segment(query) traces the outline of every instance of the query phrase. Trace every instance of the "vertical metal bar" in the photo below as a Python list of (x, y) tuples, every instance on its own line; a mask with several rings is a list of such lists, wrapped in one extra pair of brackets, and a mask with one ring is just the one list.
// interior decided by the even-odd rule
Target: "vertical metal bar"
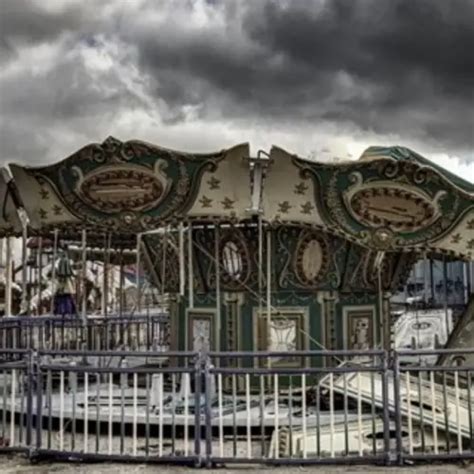
[[(375, 407), (376, 403), (375, 396), (375, 373), (370, 371), (371, 385), (371, 407), (372, 429), (372, 452), (375, 456), (377, 452), (376, 433), (376, 414)], [(372, 363), (375, 364), (375, 359)]]
[(47, 370), (47, 393), (48, 415), (48, 425), (47, 444), (47, 448), (51, 450), (51, 439), (53, 426), (52, 425), (52, 374), (51, 370)]
[(43, 266), (42, 255), (43, 239), (40, 235), (39, 239), (38, 252), (38, 297), (37, 310), (37, 314), (40, 315), (42, 314), (41, 301), (42, 303), (42, 278)]
[(413, 456), (413, 436), (412, 413), (411, 393), (411, 389), (410, 374), (408, 368), (405, 373), (406, 392), (407, 406), (408, 431), (409, 449), (409, 454)]
[(473, 385), (472, 380), (471, 371), (468, 370), (466, 375), (467, 383), (467, 401), (469, 421), (470, 445), (470, 450), (474, 453), (474, 407), (472, 398), (472, 394), (473, 390), (472, 389)]
[[(303, 446), (303, 459), (307, 458), (307, 445), (306, 441), (307, 429), (306, 419), (307, 415), (306, 398), (306, 374), (302, 374), (301, 378), (302, 386), (302, 430), (304, 443)], [(291, 440), (290, 443), (291, 445)]]
[[(434, 450), (435, 454), (439, 454), (438, 445), (438, 440), (437, 417), (436, 404), (435, 389), (434, 376), (434, 372), (432, 369), (430, 372), (431, 405), (433, 422), (432, 427), (433, 434)], [(448, 437), (450, 435), (447, 433)]]
[(163, 421), (164, 416), (163, 405), (163, 392), (164, 388), (163, 383), (163, 373), (158, 373), (158, 385), (159, 389), (158, 394), (158, 400), (159, 422), (159, 445), (158, 452), (159, 458), (163, 456)]
[(11, 316), (12, 308), (12, 259), (11, 238), (7, 236), (6, 241), (6, 258), (5, 281), (5, 314), (7, 317)]
[(446, 450), (448, 454), (449, 454), (451, 450), (450, 447), (450, 440), (449, 421), (448, 412), (449, 414), (449, 409), (447, 399), (447, 390), (446, 375), (446, 371), (443, 371), (442, 374), (443, 394), (444, 416), (444, 425), (446, 436)]
[(112, 441), (113, 433), (113, 373), (111, 372), (109, 373), (108, 396), (109, 394), (108, 401), (108, 408), (109, 412), (108, 423), (108, 454), (111, 455), (113, 451), (113, 445)]
[(358, 369), (356, 378), (357, 382), (357, 424), (358, 432), (357, 430), (358, 437), (357, 435), (358, 443), (358, 451), (360, 458), (362, 455), (362, 435), (363, 437), (362, 430), (362, 407), (361, 384), (361, 376), (360, 369)]
[(84, 453), (88, 453), (88, 447), (89, 413), (89, 374), (86, 370), (84, 373), (84, 448), (83, 446)]
[(26, 314), (28, 315), (30, 311), (30, 298), (28, 288), (28, 282), (27, 259), (27, 247), (28, 231), (26, 219), (26, 214), (23, 214), (22, 223), (22, 306), (25, 310)]
[(421, 377), (421, 371), (418, 371), (417, 382), (418, 380), (418, 393), (419, 411), (420, 421), (421, 443), (421, 447), (423, 454), (425, 451), (425, 429), (423, 399), (423, 393)]
[(82, 282), (81, 289), (81, 310), (82, 320), (84, 325), (86, 324), (87, 316), (86, 312), (87, 310), (87, 302), (86, 279), (87, 271), (86, 267), (87, 259), (87, 232), (84, 228), (82, 231), (82, 240), (81, 244), (82, 248), (82, 267), (81, 278)]
[(237, 387), (236, 374), (232, 374), (232, 418), (233, 440), (233, 458), (237, 457), (237, 426), (236, 417), (237, 391)]
[(333, 380), (334, 374), (330, 371), (329, 378), (329, 406), (330, 414), (329, 412), (330, 420), (330, 455), (333, 459), (335, 457), (334, 444), (335, 429), (334, 422), (334, 401)]
[(320, 387), (319, 382), (316, 387), (316, 427), (315, 425), (316, 433), (316, 437), (317, 457), (319, 458), (321, 457), (320, 428), (320, 408), (321, 410), (320, 401)]
[[(27, 357), (27, 365), (26, 372), (23, 373), (23, 386), (26, 378), (27, 386), (23, 389), (26, 390), (26, 445), (31, 448), (32, 444), (32, 431), (33, 409), (33, 394), (34, 380), (36, 373), (36, 361), (32, 359), (36, 359), (36, 356), (30, 353)], [(38, 423), (38, 417), (37, 420)]]
[(141, 248), (142, 234), (138, 232), (137, 237), (136, 252), (136, 274), (135, 272), (136, 278), (136, 310), (139, 315), (141, 312)]
[[(211, 402), (212, 404), (210, 363), (209, 356), (201, 354), (201, 363), (197, 364), (197, 368), (195, 376), (196, 382), (194, 386), (200, 386), (202, 378), (204, 379), (204, 419), (205, 424), (204, 428), (205, 436), (205, 455), (204, 464), (207, 468), (211, 466), (212, 448), (212, 416), (211, 409), (212, 411)], [(200, 439), (202, 428), (200, 424), (201, 417), (198, 418), (200, 419), (195, 422), (195, 433), (198, 428)], [(204, 370), (203, 376), (201, 378), (202, 373), (199, 369)], [(198, 406), (200, 413), (201, 408), (200, 403)], [(196, 449), (196, 453), (200, 453), (200, 450)], [(195, 434), (195, 440), (197, 443), (197, 437)], [(197, 391), (197, 387), (196, 387), (195, 391)]]
[(19, 437), (19, 443), (22, 444), (23, 442), (23, 430), (25, 423), (25, 412), (24, 407), (25, 403), (24, 392), (24, 371), (23, 369), (18, 372), (19, 383), (19, 387), (20, 409), (20, 414)]
[(71, 450), (74, 451), (75, 449), (76, 425), (76, 406), (77, 384), (77, 373), (73, 371), (70, 371), (69, 374), (71, 382), (69, 388), (71, 392), (72, 402), (72, 412), (71, 429), (72, 433), (71, 438)]
[[(202, 388), (201, 379), (202, 369), (204, 366), (204, 381), (205, 385), (204, 389), (205, 401), (205, 410), (206, 424), (205, 428), (206, 444), (206, 454), (209, 447), (208, 441), (208, 437), (211, 431), (206, 428), (210, 427), (210, 396), (205, 395), (210, 393), (205, 391), (210, 389), (210, 384), (208, 379), (209, 375), (208, 359), (204, 360), (201, 353), (196, 360), (194, 374), (194, 404), (195, 408), (194, 425), (194, 453), (199, 460), (199, 466), (201, 463), (201, 399)], [(206, 462), (209, 462), (209, 457), (207, 457)]]
[(343, 379), (343, 388), (344, 394), (343, 398), (344, 422), (344, 437), (345, 455), (347, 456), (349, 453), (349, 445), (348, 422), (348, 408), (347, 385), (347, 374), (345, 371), (342, 375)]
[(261, 422), (260, 431), (261, 456), (263, 458), (265, 455), (265, 382), (263, 376), (259, 376), (260, 388), (260, 401), (259, 405), (260, 411), (260, 418)]
[(292, 457), (293, 455), (293, 445), (292, 441), (293, 433), (293, 379), (292, 375), (289, 376), (288, 399), (289, 397), (288, 404), (289, 411), (288, 414), (289, 440), (290, 440), (289, 447), (289, 456)]
[(60, 410), (59, 429), (60, 430), (59, 437), (59, 450), (62, 451), (64, 450), (64, 371), (61, 370), (60, 373)]
[(137, 402), (138, 394), (137, 390), (138, 382), (138, 375), (135, 371), (133, 374), (133, 416), (132, 441), (133, 445), (132, 450), (133, 457), (137, 455), (137, 427), (138, 409)]
[(447, 268), (446, 255), (443, 255), (443, 281), (444, 299), (443, 303), (445, 315), (446, 332), (448, 338), (449, 336), (450, 328), (448, 310), (448, 299), (447, 278)]
[[(221, 297), (220, 278), (221, 280), (220, 271), (220, 236), (218, 224), (216, 222), (215, 227), (215, 261), (216, 283), (216, 289), (215, 287), (216, 295), (216, 345), (218, 351), (221, 347), (220, 343), (221, 335)], [(220, 361), (217, 359), (217, 363)]]
[[(125, 390), (127, 387), (127, 373), (120, 373), (120, 454), (123, 454), (124, 449), (125, 435)], [(120, 365), (122, 368), (128, 366), (125, 358)]]
[(6, 435), (6, 427), (7, 423), (6, 419), (7, 409), (7, 393), (6, 386), (7, 376), (8, 372), (4, 369), (2, 371), (3, 380), (6, 382), (2, 391), (2, 438), (5, 439)]
[(16, 390), (17, 382), (16, 378), (17, 376), (16, 369), (12, 369), (11, 384), (11, 390), (10, 409), (11, 413), (10, 418), (10, 446), (15, 447), (15, 419), (16, 403), (15, 405), (16, 399)]
[[(456, 407), (455, 409), (456, 415), (457, 437), (458, 451), (461, 455), (463, 450), (462, 445), (461, 426), (460, 417), (460, 404), (459, 381), (459, 373), (457, 368), (454, 368), (454, 373), (455, 403)], [(472, 389), (468, 386), (468, 390)]]
[(262, 217), (259, 213), (258, 220), (258, 293), (259, 317), (262, 317), (263, 312), (262, 309), (262, 303), (263, 297), (262, 299), (263, 276), (263, 234)]
[(394, 393), (395, 422), (396, 434), (396, 449), (397, 463), (402, 466), (403, 460), (403, 451), (402, 428), (402, 419), (400, 402), (401, 396), (401, 378), (398, 354), (394, 352), (393, 362), (394, 380), (394, 387), (393, 385)]
[(250, 374), (246, 372), (245, 376), (246, 396), (246, 410), (247, 420), (246, 418), (247, 426), (247, 458), (252, 458), (251, 434), (251, 416), (250, 393)]
[(101, 386), (100, 377), (100, 373), (96, 373), (96, 418), (95, 445), (95, 452), (99, 454), (100, 448), (100, 393), (100, 384)]
[[(267, 281), (267, 287), (266, 304), (267, 308), (266, 317), (266, 333), (265, 350), (270, 350), (271, 324), (271, 277), (272, 273), (271, 262), (271, 248), (272, 242), (271, 237), (272, 237), (270, 228), (267, 231)], [(268, 357), (268, 367), (271, 367), (272, 363), (271, 357)]]
[(101, 315), (104, 319), (105, 324), (106, 311), (107, 297), (107, 279), (106, 275), (107, 257), (107, 247), (108, 241), (107, 234), (104, 234), (103, 262), (102, 271), (101, 306)]
[[(120, 257), (119, 268), (119, 299), (118, 303), (119, 307), (119, 318), (123, 318), (125, 298), (124, 291), (124, 273), (123, 252), (123, 248), (121, 248), (119, 253)], [(122, 339), (123, 344), (124, 343), (123, 336), (124, 338), (123, 331), (124, 327), (121, 321), (120, 323)]]
[(146, 413), (145, 438), (146, 436), (145, 443), (145, 455), (148, 456), (149, 454), (150, 427), (150, 404), (151, 406), (150, 399), (150, 373), (146, 373), (146, 403), (145, 407)]
[(179, 258), (179, 292), (180, 296), (185, 296), (185, 273), (184, 250), (184, 226), (182, 221), (179, 224), (178, 236)]
[(188, 224), (188, 292), (189, 308), (192, 309), (194, 308), (194, 285), (193, 262), (193, 240), (192, 225), (190, 221)]
[(58, 241), (58, 229), (55, 229), (53, 235), (53, 249), (52, 260), (51, 283), (51, 290), (50, 313), (54, 315), (54, 298), (56, 291), (56, 263), (57, 259)]
[(217, 379), (218, 385), (217, 390), (218, 388), (218, 401), (219, 423), (219, 454), (222, 459), (224, 456), (224, 437), (223, 414), (223, 398), (222, 389), (223, 391), (222, 382), (222, 375), (223, 374), (219, 373)]
[[(36, 377), (37, 375), (36, 384), (36, 418), (35, 416), (36, 424), (36, 447), (37, 449), (41, 448), (42, 444), (42, 435), (43, 415), (42, 411), (43, 407), (43, 374), (40, 368), (35, 363)], [(29, 387), (30, 392), (34, 388)], [(33, 416), (32, 412), (29, 416)]]
[(382, 387), (383, 409), (383, 419), (384, 441), (384, 457), (387, 465), (390, 461), (390, 429), (389, 406), (389, 392), (388, 375), (389, 377), (388, 368), (387, 353), (388, 352), (384, 351), (382, 359)]
[(274, 412), (274, 422), (275, 442), (275, 456), (277, 460), (279, 457), (279, 377), (276, 372), (274, 375), (274, 405), (275, 403)]
[(171, 377), (172, 393), (171, 407), (172, 411), (171, 415), (172, 421), (171, 419), (172, 424), (171, 429), (171, 452), (173, 456), (175, 454), (176, 438), (176, 374), (172, 373)]
[[(188, 380), (183, 380), (189, 377), (189, 373), (183, 373), (182, 379), (182, 383), (184, 383), (184, 442), (184, 455), (188, 457), (189, 449), (189, 419), (188, 421), (189, 413), (189, 385)], [(198, 406), (194, 409), (198, 410)]]

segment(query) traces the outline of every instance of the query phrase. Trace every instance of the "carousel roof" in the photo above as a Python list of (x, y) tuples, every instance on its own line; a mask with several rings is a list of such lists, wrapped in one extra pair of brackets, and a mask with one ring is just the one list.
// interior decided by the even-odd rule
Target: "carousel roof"
[[(98, 234), (112, 231), (117, 234), (132, 235), (179, 222), (235, 222), (251, 219), (258, 214), (269, 224), (290, 224), (314, 227), (345, 237), (367, 247), (389, 251), (422, 250), (451, 253), (462, 258), (472, 259), (474, 252), (474, 185), (441, 168), (405, 147), (372, 147), (366, 150), (358, 161), (338, 163), (321, 163), (301, 158), (275, 146), (267, 157), (249, 158), (249, 144), (242, 144), (215, 153), (194, 154), (175, 151), (138, 141), (121, 142), (110, 137), (101, 144), (90, 144), (56, 164), (40, 167), (10, 166), (18, 196), (15, 204), (24, 206), (31, 230), (45, 234), (57, 228), (67, 234), (86, 227)], [(0, 219), (0, 228), (3, 234), (18, 232), (21, 227), (9, 189), (4, 179), (0, 184), (4, 212)]]

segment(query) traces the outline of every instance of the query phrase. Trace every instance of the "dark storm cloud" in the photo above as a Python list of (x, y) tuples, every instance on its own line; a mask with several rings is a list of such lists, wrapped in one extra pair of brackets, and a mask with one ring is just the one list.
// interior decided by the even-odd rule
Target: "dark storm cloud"
[(296, 121), (321, 120), (352, 124), (362, 129), (383, 133), (416, 134), (418, 138), (430, 139), (472, 148), (473, 130), (474, 53), (474, 1), (400, 0), (344, 1), (333, 0), (325, 2), (248, 2), (238, 28), (232, 28), (235, 18), (227, 18), (227, 31), (209, 27), (185, 32), (173, 23), (162, 24), (160, 29), (145, 29), (131, 34), (128, 40), (137, 44), (141, 68), (156, 79), (156, 94), (175, 107), (202, 102), (202, 113), (211, 115), (216, 111), (208, 106), (215, 94), (227, 97), (235, 106), (234, 113), (254, 115), (272, 120), (279, 117)]
[(48, 10), (43, 7), (47, 0), (42, 4), (33, 0), (3, 0), (0, 4), (0, 59), (8, 59), (15, 55), (17, 48), (27, 44), (36, 44), (53, 40), (63, 33), (69, 31), (77, 31), (89, 21), (79, 5), (69, 5), (65, 4), (63, 8), (55, 10)]
[(156, 125), (161, 141), (172, 126), (189, 124), (191, 112), (197, 130), (205, 129), (208, 123), (222, 123), (228, 135), (239, 141), (247, 139), (242, 125), (268, 130), (275, 126), (304, 140), (309, 128), (333, 136), (400, 137), (399, 143), (421, 143), (434, 150), (455, 153), (473, 159), (474, 111), (474, 0), (365, 0), (237, 1), (186, 0), (180, 1), (0, 0), (0, 160), (32, 160), (36, 150), (49, 159), (57, 159), (61, 142), (73, 147), (101, 139), (123, 126), (130, 138), (144, 124), (132, 121), (136, 111), (150, 121), (149, 131)]

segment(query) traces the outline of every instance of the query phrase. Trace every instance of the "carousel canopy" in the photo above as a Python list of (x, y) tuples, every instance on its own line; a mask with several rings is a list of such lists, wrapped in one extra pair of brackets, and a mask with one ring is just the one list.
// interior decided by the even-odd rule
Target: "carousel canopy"
[(264, 222), (271, 225), (284, 224), (313, 227), (342, 236), (369, 248), (387, 251), (404, 251), (423, 250), (472, 260), (474, 253), (474, 185), (437, 166), (409, 149), (400, 147), (373, 147), (366, 150), (358, 161), (338, 163), (321, 163), (301, 158), (274, 146), (267, 157), (249, 158), (249, 144), (242, 144), (219, 152), (207, 154), (193, 154), (174, 151), (138, 141), (120, 142), (112, 137), (99, 144), (90, 144), (57, 164), (40, 167), (10, 166), (18, 198), (11, 198), (14, 193), (4, 179), (0, 183), (4, 211), (0, 219), (0, 228), (4, 235), (20, 231), (21, 227), (15, 207), (24, 206), (32, 232), (47, 233), (55, 229), (68, 233), (87, 228), (98, 234), (111, 231), (120, 235), (131, 235), (182, 222), (220, 223), (245, 221), (260, 215)]

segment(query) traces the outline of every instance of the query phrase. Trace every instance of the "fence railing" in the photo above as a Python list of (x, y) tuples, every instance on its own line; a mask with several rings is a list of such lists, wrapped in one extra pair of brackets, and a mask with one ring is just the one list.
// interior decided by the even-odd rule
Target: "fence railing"
[(85, 347), (90, 350), (112, 350), (126, 347), (132, 350), (150, 350), (167, 349), (169, 345), (169, 316), (165, 314), (151, 314), (149, 315), (139, 315), (115, 317), (88, 317), (84, 323), (81, 318), (61, 317), (26, 317), (4, 318), (0, 319), (0, 349), (70, 350), (80, 350)]
[[(289, 353), (255, 352), (204, 353), (149, 351), (106, 351), (0, 350), (0, 451), (25, 451), (32, 457), (48, 457), (56, 459), (170, 462), (201, 466), (240, 463), (284, 464), (363, 463), (403, 464), (407, 461), (442, 459), (474, 459), (474, 404), (473, 367), (460, 366), (440, 367), (420, 364), (402, 365), (399, 358), (407, 352), (361, 351), (301, 351)], [(426, 351), (411, 351), (409, 355), (422, 356)]]

